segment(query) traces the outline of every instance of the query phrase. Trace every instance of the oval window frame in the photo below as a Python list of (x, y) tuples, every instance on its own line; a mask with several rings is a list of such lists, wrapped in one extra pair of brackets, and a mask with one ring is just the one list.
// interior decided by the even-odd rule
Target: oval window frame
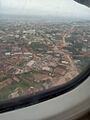
[[(51, 99), (57, 97), (66, 93), (69, 92), (77, 87), (86, 80), (87, 80), (87, 79), (90, 75), (90, 63), (86, 68), (86, 69), (73, 79), (68, 82), (65, 84), (57, 86), (41, 92), (39, 92), (34, 95), (26, 95), (21, 97), (15, 98), (9, 100), (1, 101), (0, 104), (0, 113), (2, 113), (15, 110), (18, 109), (19, 109), (33, 105), (38, 104), (40, 103)], [(85, 3), (82, 3), (82, 0), (73, 0), (81, 4), (83, 4), (87, 6), (89, 5), (86, 5), (86, 1)]]

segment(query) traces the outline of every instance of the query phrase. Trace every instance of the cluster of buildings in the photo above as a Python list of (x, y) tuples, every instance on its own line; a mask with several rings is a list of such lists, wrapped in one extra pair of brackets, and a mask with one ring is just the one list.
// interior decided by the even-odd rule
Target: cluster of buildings
[[(65, 83), (70, 80), (74, 77), (78, 75), (79, 71), (75, 63), (76, 60), (80, 62), (81, 62), (79, 58), (78, 57), (74, 60), (75, 55), (76, 56), (86, 56), (90, 58), (90, 27), (87, 28), (87, 24), (83, 26), (78, 23), (77, 22), (78, 26), (75, 26), (75, 23), (71, 24), (60, 24), (52, 24), (48, 23), (44, 24), (32, 24), (28, 23), (28, 24), (24, 23), (22, 24), (16, 23), (18, 24), (5, 24), (3, 27), (0, 23), (1, 28), (0, 29), (0, 91), (3, 91), (7, 86), (11, 86), (16, 85), (16, 87), (13, 91), (9, 91), (7, 96), (10, 98), (17, 97), (20, 95), (27, 94), (32, 94), (41, 90), (47, 89), (53, 86), (60, 85), (61, 83)], [(88, 26), (90, 26), (90, 23), (88, 23)], [(18, 86), (19, 83), (22, 86)]]

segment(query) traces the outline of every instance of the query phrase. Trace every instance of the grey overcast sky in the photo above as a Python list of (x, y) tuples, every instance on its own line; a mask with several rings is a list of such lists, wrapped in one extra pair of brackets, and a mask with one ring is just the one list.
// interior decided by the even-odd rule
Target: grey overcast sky
[(62, 16), (83, 17), (90, 18), (90, 8), (87, 7), (83, 5), (81, 5), (72, 0), (0, 0), (0, 12), (3, 13), (18, 14), (36, 15), (45, 15), (58, 16)]

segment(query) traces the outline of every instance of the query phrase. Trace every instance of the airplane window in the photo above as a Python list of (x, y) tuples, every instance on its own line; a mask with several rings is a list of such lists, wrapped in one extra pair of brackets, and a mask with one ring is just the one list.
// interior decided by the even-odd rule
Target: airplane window
[(90, 62), (90, 8), (79, 4), (72, 0), (34, 0), (0, 0), (0, 101), (8, 100), (16, 98), (22, 96), (30, 95), (34, 95), (40, 92), (48, 90), (58, 86), (63, 85), (71, 81), (75, 78), (86, 69)]

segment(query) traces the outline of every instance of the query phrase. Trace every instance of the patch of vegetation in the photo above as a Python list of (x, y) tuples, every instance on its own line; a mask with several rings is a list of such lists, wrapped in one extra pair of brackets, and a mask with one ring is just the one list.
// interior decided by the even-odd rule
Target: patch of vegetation
[(83, 56), (85, 57), (79, 57), (80, 62), (81, 61), (79, 65), (81, 70), (81, 71), (85, 70), (85, 69), (88, 65), (90, 62), (90, 57)]
[(72, 47), (67, 47), (67, 49), (68, 51), (73, 53), (73, 55), (78, 55), (79, 52), (78, 51), (75, 47), (71, 46)]
[(41, 51), (46, 52), (48, 50), (48, 46), (42, 43), (38, 42), (32, 42), (30, 46), (34, 51), (38, 51), (43, 52)]
[(24, 73), (17, 75), (18, 78), (22, 80), (27, 80), (31, 78), (33, 78), (33, 74), (31, 72), (28, 72)]
[(11, 68), (8, 72), (8, 74), (9, 76), (14, 73), (16, 72), (15, 68)]
[(16, 66), (23, 67), (26, 62), (27, 61), (23, 60)]
[(9, 99), (8, 98), (8, 96), (17, 88), (22, 88), (24, 90), (30, 87), (30, 83), (29, 85), (27, 81), (20, 81), (19, 83), (15, 82), (14, 82), (10, 85), (6, 87), (1, 90), (0, 91), (0, 101), (3, 100)]
[(0, 75), (0, 82), (4, 82), (3, 81), (8, 79), (8, 76), (6, 75)]

